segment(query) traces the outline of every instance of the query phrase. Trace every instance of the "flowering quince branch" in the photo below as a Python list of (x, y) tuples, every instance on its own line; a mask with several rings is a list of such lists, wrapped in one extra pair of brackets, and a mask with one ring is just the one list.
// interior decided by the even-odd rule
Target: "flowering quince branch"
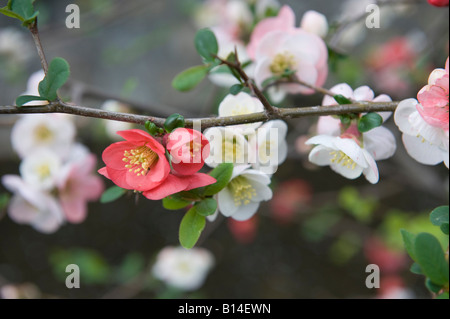
[[(122, 130), (117, 133), (123, 140), (110, 145), (101, 153), (105, 166), (97, 171), (116, 185), (102, 194), (101, 203), (113, 201), (129, 190), (138, 193), (151, 200), (162, 200), (163, 207), (169, 210), (187, 209), (179, 227), (179, 241), (184, 248), (192, 248), (198, 241), (208, 221), (215, 221), (219, 213), (236, 221), (249, 220), (257, 211), (261, 202), (272, 200), (271, 176), (286, 158), (288, 146), (286, 141), (287, 125), (283, 120), (307, 116), (318, 116), (317, 133), (304, 144), (313, 146), (308, 159), (317, 166), (329, 166), (332, 170), (348, 179), (355, 179), (362, 175), (373, 185), (380, 180), (376, 161), (390, 158), (396, 150), (396, 142), (392, 133), (381, 124), (394, 112), (394, 120), (403, 135), (402, 139), (408, 153), (420, 163), (434, 165), (443, 162), (448, 168), (448, 59), (444, 69), (435, 70), (416, 98), (396, 102), (384, 93), (377, 97), (367, 85), (354, 89), (343, 82), (328, 90), (323, 87), (328, 74), (328, 49), (323, 39), (327, 33), (326, 18), (322, 17), (320, 24), (304, 22), (296, 28), (294, 11), (288, 6), (283, 6), (276, 16), (267, 16), (255, 24), (244, 52), (239, 52), (235, 43), (231, 52), (219, 52), (224, 47), (219, 32), (204, 28), (198, 31), (193, 41), (204, 64), (189, 68), (175, 77), (172, 84), (175, 89), (187, 92), (222, 66), (238, 81), (219, 105), (219, 117), (186, 118), (176, 112), (165, 118), (96, 109), (61, 101), (56, 91), (69, 79), (69, 64), (60, 57), (47, 63), (37, 27), (37, 16), (31, 0), (11, 0), (0, 12), (18, 19), (30, 30), (45, 74), (37, 89), (40, 96), (25, 95), (16, 99), (17, 106), (0, 106), (0, 114), (59, 113), (126, 122), (143, 125), (147, 131), (136, 129)], [(42, 232), (53, 232), (66, 220), (80, 223), (86, 216), (85, 201), (98, 199), (102, 186), (98, 178), (88, 175), (95, 164), (93, 156), (86, 156), (76, 166), (69, 161), (57, 184), (53, 185), (52, 177), (63, 163), (52, 152), (43, 152), (38, 156), (23, 160), (21, 167), (22, 178), (8, 175), (2, 182), (18, 196), (14, 196), (13, 214), (18, 222), (26, 222)], [(408, 252), (429, 280), (427, 287), (436, 292), (448, 292), (448, 264), (430, 236), (403, 234)], [(282, 95), (322, 93), (324, 97), (321, 106), (278, 108), (268, 101), (274, 100), (272, 88)], [(44, 207), (50, 217), (43, 223), (40, 218), (26, 218), (20, 214), (29, 202), (38, 209)], [(434, 213), (433, 224), (439, 225), (448, 234), (448, 208)], [(58, 130), (23, 122), (40, 138), (44, 139)], [(359, 16), (338, 26), (328, 44), (332, 46), (346, 26), (363, 17)], [(440, 262), (437, 268), (430, 268), (426, 262), (430, 252), (435, 252), (434, 258)], [(74, 198), (69, 186), (74, 182), (79, 186), (78, 198)], [(46, 192), (57, 187), (61, 204)], [(414, 1), (377, 1), (378, 4), (410, 3)], [(20, 142), (16, 149), (22, 156), (28, 152)], [(212, 169), (207, 173), (200, 173), (205, 164)], [(46, 105), (29, 105), (29, 101), (39, 101)], [(56, 150), (68, 143), (61, 139)], [(15, 10), (17, 2), (27, 10)], [(245, 68), (253, 63), (254, 73)], [(66, 129), (67, 139), (74, 138)]]
[[(149, 116), (127, 113), (115, 112), (86, 107), (75, 105), (60, 101), (56, 101), (44, 106), (28, 106), (24, 107), (10, 106), (0, 106), (0, 114), (27, 114), (50, 113), (62, 113), (102, 119), (126, 122), (143, 125), (149, 120), (159, 127), (163, 127), (166, 118)], [(311, 116), (317, 116), (336, 115), (352, 113), (379, 112), (394, 112), (399, 102), (393, 101), (391, 102), (371, 102), (330, 106), (326, 108), (319, 106), (311, 106), (287, 108), (278, 109), (278, 114), (271, 117), (273, 119), (287, 119)], [(222, 117), (189, 118), (185, 119), (186, 127), (193, 127), (196, 122), (201, 124), (201, 130), (216, 126), (225, 126), (266, 121), (268, 120), (266, 113), (261, 112), (256, 113)]]

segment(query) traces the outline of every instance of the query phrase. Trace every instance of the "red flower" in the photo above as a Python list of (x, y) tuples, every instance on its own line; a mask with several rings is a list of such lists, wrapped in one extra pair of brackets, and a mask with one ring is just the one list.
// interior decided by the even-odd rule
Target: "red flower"
[(135, 129), (117, 132), (127, 141), (118, 142), (111, 145), (104, 150), (102, 157), (107, 167), (101, 168), (98, 172), (114, 182), (117, 186), (127, 189), (139, 191), (143, 192), (144, 196), (152, 200), (158, 200), (166, 197), (172, 194), (208, 185), (217, 181), (214, 178), (206, 174), (199, 173), (188, 175), (179, 175), (170, 171), (170, 165), (165, 156), (165, 148), (157, 140), (147, 133), (141, 130)]
[(190, 175), (196, 173), (203, 167), (205, 159), (209, 156), (210, 148), (209, 141), (205, 138), (203, 134), (196, 130), (183, 128), (178, 128), (169, 135), (167, 141), (167, 149), (172, 158), (171, 162), (173, 170), (179, 174), (184, 175)]
[(449, 0), (428, 0), (428, 3), (434, 6), (439, 7), (444, 7), (449, 5)]

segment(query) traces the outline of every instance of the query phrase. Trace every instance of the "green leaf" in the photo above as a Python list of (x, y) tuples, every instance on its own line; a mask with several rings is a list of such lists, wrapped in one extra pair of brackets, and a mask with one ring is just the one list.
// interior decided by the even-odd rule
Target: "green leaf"
[(231, 163), (221, 163), (209, 173), (209, 175), (215, 178), (216, 182), (213, 184), (209, 185), (204, 188), (204, 195), (209, 196), (216, 194), (222, 190), (227, 185), (231, 178), (233, 170), (233, 164)]
[(169, 133), (173, 131), (178, 128), (186, 126), (185, 125), (185, 121), (183, 116), (177, 113), (175, 113), (167, 117), (167, 118), (164, 124), (164, 129)]
[(410, 271), (415, 274), (422, 275), (423, 275), (423, 273), (421, 269), (419, 264), (415, 263), (414, 262), (410, 268)]
[(102, 203), (106, 203), (111, 202), (119, 198), (126, 193), (127, 190), (119, 187), (120, 186), (113, 186), (105, 190), (101, 196), (100, 201)]
[(192, 207), (184, 216), (180, 224), (179, 231), (179, 240), (181, 245), (185, 248), (189, 249), (193, 247), (197, 242), (206, 224), (206, 220), (204, 216), (197, 214), (195, 207)]
[(20, 96), (17, 98), (15, 104), (16, 102), (17, 107), (21, 107), (25, 104), (32, 101), (47, 101), (47, 99), (43, 97), (30, 95), (22, 95), (24, 96)]
[(200, 29), (196, 34), (194, 39), (195, 47), (198, 53), (203, 57), (206, 62), (212, 62), (215, 60), (215, 56), (218, 52), (218, 43), (214, 33), (209, 29)]
[(2, 212), (8, 205), (10, 199), (10, 195), (6, 193), (2, 193), (4, 194), (0, 194), (0, 212)]
[(449, 293), (447, 292), (445, 292), (441, 294), (436, 297), (436, 299), (449, 299)]
[(338, 94), (332, 97), (336, 100), (337, 103), (341, 105), (346, 104), (352, 104), (352, 101), (344, 96), (340, 94)]
[(62, 58), (54, 58), (50, 63), (47, 74), (43, 80), (39, 84), (39, 93), (41, 97), (45, 98), (50, 101), (57, 100), (57, 91), (67, 80), (70, 74), (70, 68), (68, 62)]
[(437, 285), (434, 283), (428, 278), (427, 278), (425, 282), (425, 286), (432, 292), (434, 293), (438, 293), (442, 288), (442, 285)]
[(233, 84), (235, 85), (231, 86), (230, 90), (229, 90), (232, 95), (236, 95), (241, 92), (244, 88), (245, 87), (241, 84)]
[(198, 214), (204, 216), (208, 216), (214, 214), (217, 208), (217, 201), (213, 198), (205, 198), (205, 199), (201, 201), (196, 203), (194, 206)]
[(414, 243), (415, 257), (416, 255), (416, 262), (420, 265), (423, 272), (435, 285), (443, 285), (448, 284), (449, 278), (449, 266), (439, 241), (432, 235), (428, 233), (421, 233), (416, 236)]
[(146, 121), (145, 123), (145, 127), (148, 132), (152, 135), (156, 135), (159, 131), (159, 129), (154, 123), (150, 121)]
[(176, 75), (172, 82), (172, 86), (176, 89), (180, 91), (188, 91), (196, 87), (205, 77), (208, 73), (209, 69), (209, 65), (198, 65), (200, 66), (195, 66), (187, 69)]
[(445, 223), (441, 225), (440, 228), (443, 233), (447, 235), (449, 235), (449, 224), (447, 223)]
[(170, 210), (178, 210), (184, 208), (190, 204), (192, 203), (183, 199), (178, 196), (174, 195), (172, 195), (165, 198), (163, 198), (162, 203), (164, 208)]
[(415, 261), (416, 261), (415, 251), (414, 246), (416, 236), (413, 234), (403, 229), (400, 229), (403, 240), (405, 248), (410, 257)]
[(370, 112), (361, 117), (358, 121), (358, 130), (363, 133), (366, 132), (370, 131), (370, 130), (379, 126), (383, 123), (383, 119), (378, 113)]
[(26, 26), (33, 22), (37, 16), (38, 16), (39, 12), (34, 10), (34, 5), (33, 7), (34, 0), (10, 0), (6, 6), (0, 9), (0, 13), (10, 17), (15, 18), (19, 20)]
[(430, 220), (432, 224), (436, 226), (440, 226), (445, 223), (449, 225), (449, 206), (442, 206), (435, 208), (430, 214)]

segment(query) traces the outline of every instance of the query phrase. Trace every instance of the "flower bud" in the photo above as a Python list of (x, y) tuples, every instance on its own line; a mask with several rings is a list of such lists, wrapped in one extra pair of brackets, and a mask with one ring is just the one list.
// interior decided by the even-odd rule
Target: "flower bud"
[(328, 32), (328, 25), (327, 18), (322, 14), (318, 12), (313, 10), (308, 10), (310, 11), (305, 12), (301, 21), (300, 27), (304, 30), (311, 33), (315, 34), (323, 38), (325, 37)]

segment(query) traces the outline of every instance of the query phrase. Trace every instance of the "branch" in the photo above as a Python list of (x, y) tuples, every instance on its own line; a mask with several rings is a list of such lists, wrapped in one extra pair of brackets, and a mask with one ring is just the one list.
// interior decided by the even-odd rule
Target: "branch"
[[(295, 108), (278, 108), (277, 113), (268, 118), (265, 112), (223, 117), (189, 118), (185, 120), (186, 127), (191, 127), (203, 129), (218, 126), (224, 126), (260, 122), (264, 122), (273, 119), (280, 119), (284, 120), (294, 118), (310, 116), (318, 116), (335, 115), (353, 113), (378, 112), (394, 112), (399, 102), (360, 102), (353, 104), (324, 106), (293, 107)], [(164, 127), (165, 118), (108, 111), (69, 104), (64, 102), (53, 102), (48, 105), (42, 106), (26, 106), (19, 108), (15, 106), (0, 106), (0, 114), (20, 114), (53, 113), (62, 113), (94, 118), (119, 121), (143, 125), (149, 120), (159, 127)]]
[(271, 105), (270, 103), (258, 87), (252, 83), (248, 76), (243, 69), (237, 55), (237, 50), (235, 49), (236, 62), (234, 63), (228, 61), (216, 56), (216, 58), (220, 60), (222, 64), (224, 64), (238, 72), (238, 73), (245, 83), (256, 96), (260, 100), (264, 107), (267, 118), (276, 118), (278, 115), (279, 109)]

